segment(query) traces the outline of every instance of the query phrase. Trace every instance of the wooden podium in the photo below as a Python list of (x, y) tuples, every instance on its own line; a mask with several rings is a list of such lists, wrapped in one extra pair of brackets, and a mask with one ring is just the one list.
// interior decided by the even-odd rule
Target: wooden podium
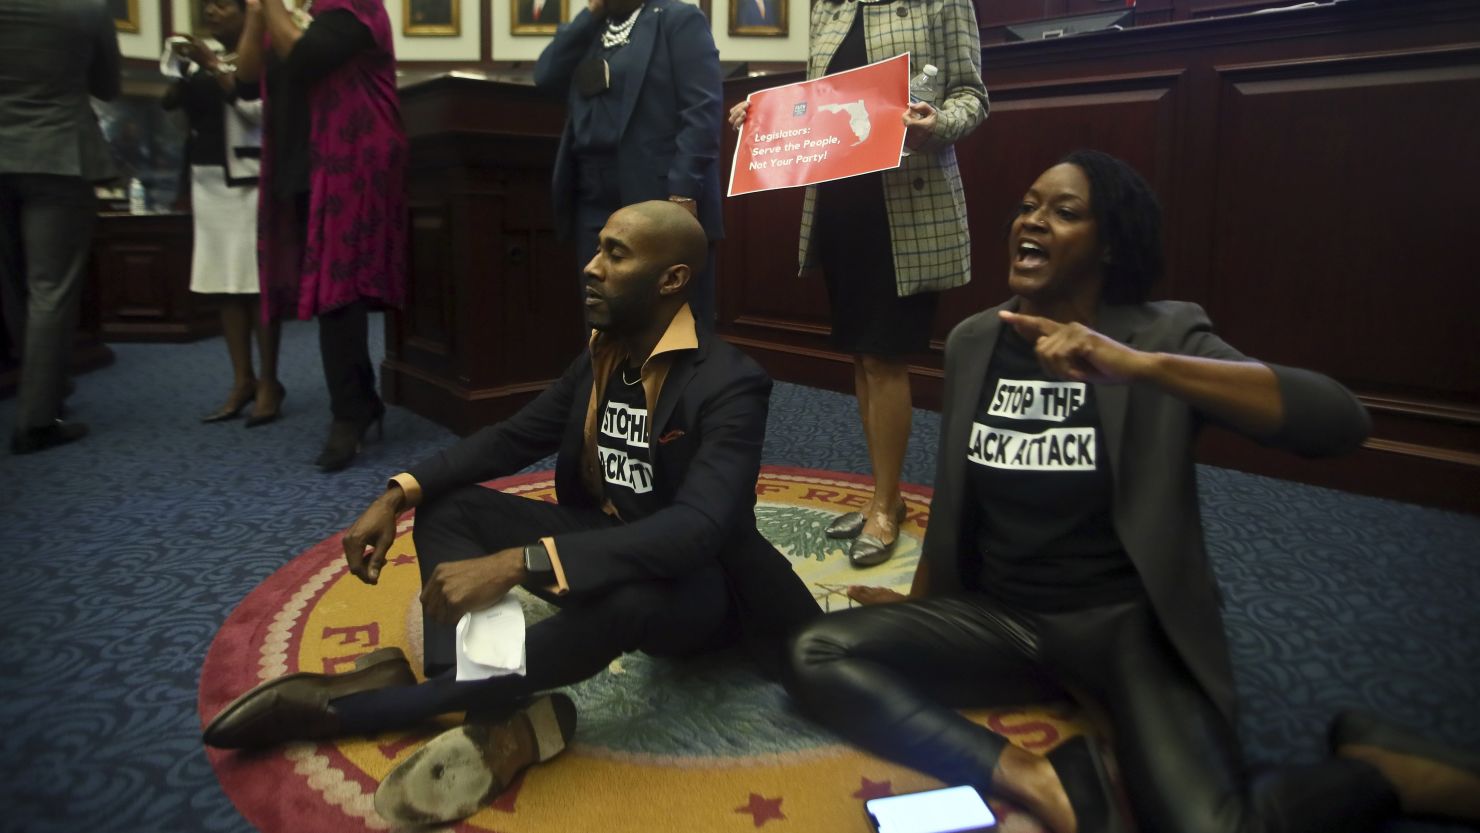
[(408, 302), (399, 315), (387, 316), (386, 355), (382, 372), (384, 398), (463, 434), (509, 416), (556, 379), (585, 342), (574, 242), (556, 240), (550, 193), (554, 159), (565, 116), (563, 103), (538, 92), (526, 76), (454, 72), (407, 84), (401, 90), (402, 109), (411, 144), (409, 180), (410, 233)]

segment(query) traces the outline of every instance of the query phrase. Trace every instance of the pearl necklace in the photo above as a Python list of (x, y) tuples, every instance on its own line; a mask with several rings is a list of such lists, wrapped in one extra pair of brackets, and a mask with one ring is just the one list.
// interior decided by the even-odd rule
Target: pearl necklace
[(601, 43), (604, 48), (611, 49), (625, 45), (630, 42), (630, 34), (642, 9), (641, 3), (622, 23), (616, 23), (609, 19), (607, 23), (607, 30), (601, 34)]

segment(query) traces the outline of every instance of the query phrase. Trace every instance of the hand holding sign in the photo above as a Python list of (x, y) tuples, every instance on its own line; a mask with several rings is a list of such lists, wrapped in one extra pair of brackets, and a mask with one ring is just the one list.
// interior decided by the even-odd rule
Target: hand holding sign
[(898, 167), (907, 124), (927, 132), (934, 126), (934, 110), (927, 105), (918, 112), (908, 108), (908, 53), (873, 64), (804, 82), (758, 91), (730, 111), (729, 122), (740, 134), (731, 171), (729, 196), (787, 187), (803, 186)]
[(902, 118), (906, 131), (905, 144), (912, 149), (919, 149), (924, 142), (933, 133), (937, 120), (937, 110), (927, 102), (918, 101), (911, 103)]
[(1024, 338), (1035, 342), (1035, 350), (1042, 368), (1052, 376), (1077, 381), (1104, 384), (1125, 384), (1140, 378), (1147, 371), (1149, 355), (1126, 346), (1077, 322), (1066, 324), (1035, 316), (1002, 311), (999, 315), (1002, 321), (1012, 326)]
[(740, 131), (744, 123), (749, 109), (750, 103), (748, 99), (736, 104), (731, 110), (728, 116), (728, 121), (733, 130)]

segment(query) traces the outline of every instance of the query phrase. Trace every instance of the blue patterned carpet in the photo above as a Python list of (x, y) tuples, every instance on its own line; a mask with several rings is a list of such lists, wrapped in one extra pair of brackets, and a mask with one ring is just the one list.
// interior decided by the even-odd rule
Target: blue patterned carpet
[[(95, 433), (84, 442), (31, 457), (0, 456), (0, 551), (7, 561), (0, 596), (0, 831), (237, 831), (250, 829), (222, 793), (200, 747), (195, 706), (199, 667), (216, 628), (245, 593), (295, 554), (347, 525), (394, 471), (452, 440), (450, 432), (396, 407), (386, 417), (386, 437), (348, 471), (326, 476), (311, 465), (328, 423), (312, 325), (294, 324), (284, 329), (285, 420), (248, 432), (239, 423), (201, 425), (196, 418), (219, 403), (229, 378), (220, 339), (189, 345), (116, 345), (117, 364), (81, 378), (70, 407)], [(1480, 519), (1220, 470), (1204, 469), (1202, 485), (1209, 539), (1228, 600), (1227, 622), (1238, 668), (1246, 748), (1254, 764), (1317, 759), (1326, 718), (1338, 707), (1359, 706), (1388, 713), (1435, 736), (1480, 749)], [(851, 397), (778, 384), (764, 462), (854, 472), (867, 470)], [(905, 480), (930, 484), (938, 422), (934, 414), (918, 412)], [(1455, 829), (1410, 823), (1392, 826), (1406, 833)], [(0, 425), (12, 426), (14, 401), (0, 402)]]

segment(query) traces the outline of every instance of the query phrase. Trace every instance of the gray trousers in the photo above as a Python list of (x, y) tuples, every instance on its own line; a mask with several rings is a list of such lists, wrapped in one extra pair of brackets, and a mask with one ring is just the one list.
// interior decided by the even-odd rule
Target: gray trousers
[(0, 302), (4, 308), (7, 330), (22, 354), (16, 430), (48, 426), (58, 415), (75, 332), (93, 232), (98, 217), (93, 185), (79, 177), (39, 174), (0, 174)]

